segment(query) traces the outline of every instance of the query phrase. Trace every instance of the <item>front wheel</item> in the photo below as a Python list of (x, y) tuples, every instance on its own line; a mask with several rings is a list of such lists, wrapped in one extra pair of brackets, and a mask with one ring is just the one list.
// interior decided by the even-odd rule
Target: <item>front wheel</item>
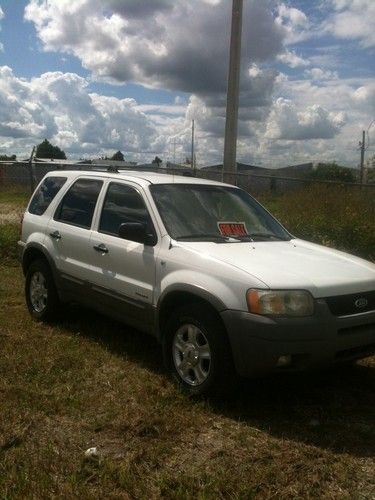
[(44, 260), (40, 259), (33, 262), (27, 270), (25, 286), (25, 295), (26, 301), (30, 314), (36, 319), (42, 321), (48, 321), (56, 318), (59, 307), (59, 300), (51, 271), (48, 265)]
[(166, 326), (164, 348), (164, 353), (168, 366), (181, 389), (192, 395), (198, 395), (227, 392), (232, 387), (235, 380), (231, 349), (224, 327), (214, 311), (208, 307), (200, 304), (191, 304), (177, 309), (172, 315)]

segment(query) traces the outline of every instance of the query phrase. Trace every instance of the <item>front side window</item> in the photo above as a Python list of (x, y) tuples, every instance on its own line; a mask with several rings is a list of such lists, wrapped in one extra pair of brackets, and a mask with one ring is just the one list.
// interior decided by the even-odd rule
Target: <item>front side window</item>
[(99, 231), (111, 235), (118, 236), (120, 224), (130, 222), (138, 222), (146, 225), (148, 232), (154, 232), (152, 222), (149, 213), (142, 197), (137, 190), (132, 187), (123, 184), (111, 183), (108, 188), (103, 206), (99, 226)]
[(229, 241), (234, 238), (240, 241), (266, 241), (287, 240), (291, 238), (289, 234), (270, 214), (247, 193), (239, 189), (225, 186), (185, 184), (167, 184), (151, 185), (150, 190), (168, 232), (174, 239), (199, 240), (214, 240)]
[(61, 188), (65, 183), (67, 179), (66, 177), (46, 177), (33, 196), (28, 209), (29, 213), (36, 215), (43, 215)]
[(55, 214), (55, 220), (73, 225), (79, 226), (85, 228), (90, 228), (96, 204), (103, 182), (95, 179), (79, 179), (68, 190), (60, 204)]

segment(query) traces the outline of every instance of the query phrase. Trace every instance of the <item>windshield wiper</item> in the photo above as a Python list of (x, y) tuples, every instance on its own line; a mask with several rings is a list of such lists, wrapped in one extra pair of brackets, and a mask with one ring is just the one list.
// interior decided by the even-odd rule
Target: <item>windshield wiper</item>
[[(250, 233), (252, 234), (242, 236), (245, 239), (249, 238), (253, 241), (255, 237), (256, 238), (273, 239), (283, 241), (289, 241), (289, 239), (288, 237), (284, 237), (278, 236), (274, 234), (268, 233)], [(242, 238), (241, 235), (240, 238)]]
[(228, 236), (224, 236), (219, 234), (211, 233), (213, 234), (189, 234), (180, 236), (175, 238), (176, 241), (188, 240), (193, 239), (197, 239), (203, 241), (217, 240), (224, 241), (228, 241), (233, 238), (237, 239), (237, 237)]

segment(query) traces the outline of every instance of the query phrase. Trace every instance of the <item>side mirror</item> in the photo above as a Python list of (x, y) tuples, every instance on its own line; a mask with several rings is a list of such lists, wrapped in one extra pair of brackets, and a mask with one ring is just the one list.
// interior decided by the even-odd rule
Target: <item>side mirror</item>
[(154, 234), (147, 232), (146, 224), (136, 222), (122, 223), (119, 228), (118, 234), (120, 238), (140, 243), (149, 246), (154, 246), (156, 243), (156, 238)]

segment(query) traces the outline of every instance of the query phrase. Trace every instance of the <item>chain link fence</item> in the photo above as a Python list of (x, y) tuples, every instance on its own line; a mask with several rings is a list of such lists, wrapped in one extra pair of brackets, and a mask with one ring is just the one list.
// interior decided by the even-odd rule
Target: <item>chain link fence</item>
[[(341, 248), (375, 260), (375, 184), (358, 184), (287, 177), (247, 172), (238, 172), (232, 176), (233, 183), (255, 196), (271, 210), (291, 232), (301, 237)], [(29, 162), (0, 162), (0, 258), (15, 257), (22, 216), (31, 194), (36, 186), (46, 173), (53, 170), (107, 170), (109, 165), (92, 165), (77, 163), (61, 162), (57, 160), (49, 163)], [(161, 168), (144, 166), (144, 170), (180, 175), (193, 176), (194, 171), (184, 168)], [(222, 170), (199, 169), (194, 173), (199, 178), (221, 181), (223, 174)], [(128, 167), (124, 170), (134, 170), (134, 167)], [(135, 168), (142, 170), (142, 164)]]

